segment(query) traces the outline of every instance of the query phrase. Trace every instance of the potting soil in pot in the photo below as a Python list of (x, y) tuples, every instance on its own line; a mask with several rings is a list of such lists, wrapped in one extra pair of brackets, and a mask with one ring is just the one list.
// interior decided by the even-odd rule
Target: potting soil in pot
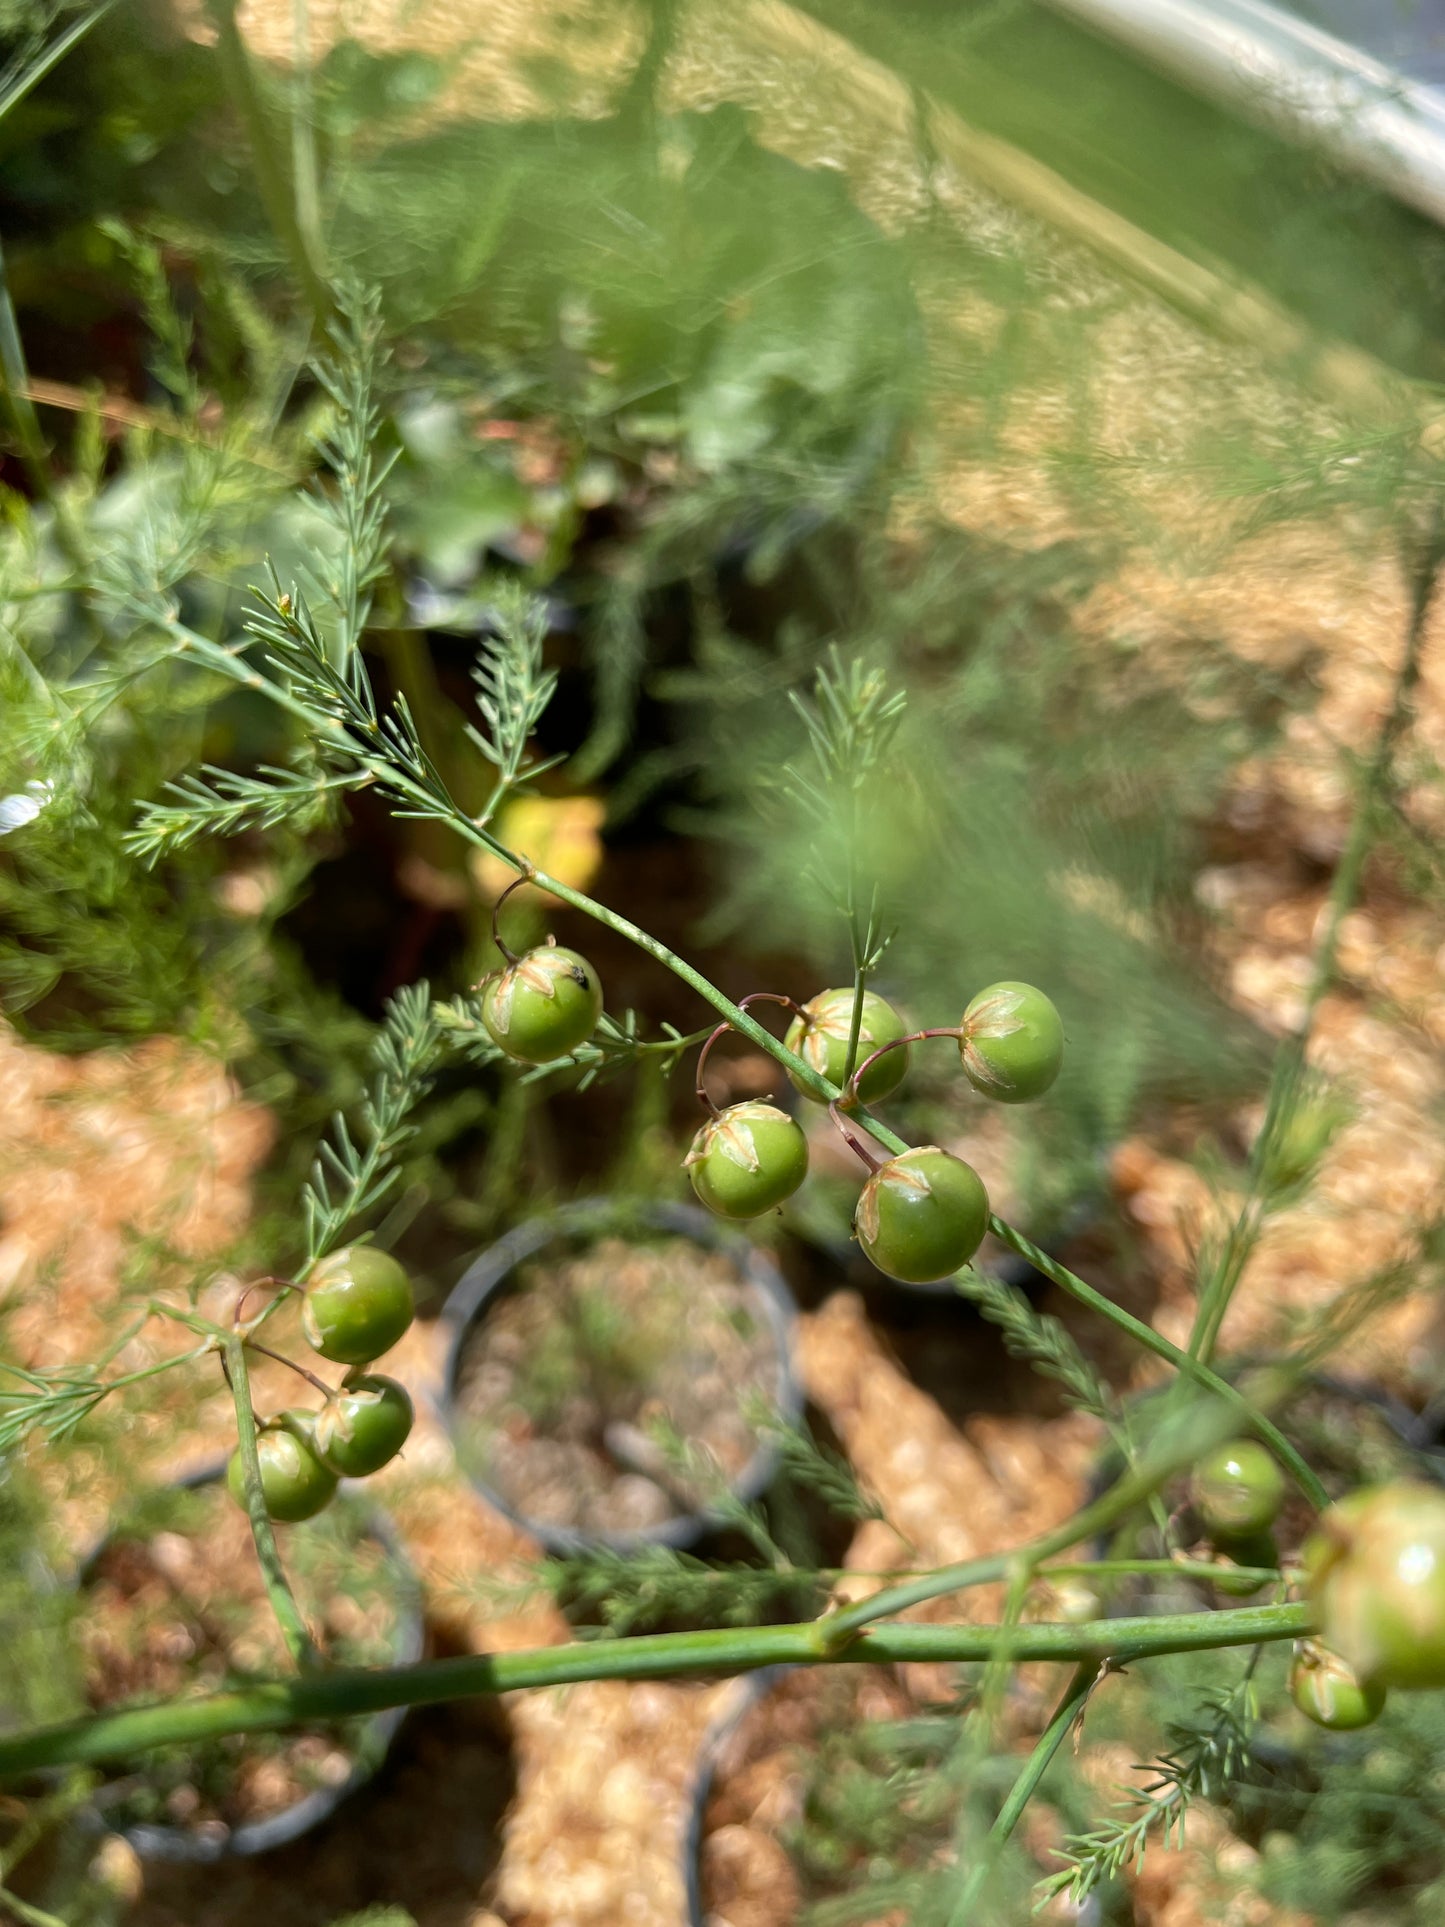
[[(112, 1537), (98, 1555), (84, 1586), (75, 1630), (87, 1699), (96, 1708), (194, 1695), (290, 1671), (288, 1656), (264, 1589), (248, 1521), (221, 1485), (160, 1493), (147, 1502), (145, 1516)], [(122, 1830), (143, 1823), (215, 1835), (278, 1815), (321, 1788), (343, 1785), (352, 1770), (365, 1718), (276, 1734), (236, 1735), (169, 1748), (112, 1769), (95, 1799), (108, 1824)], [(339, 1664), (378, 1665), (393, 1659), (412, 1581), (385, 1546), (365, 1533), (363, 1508), (343, 1496), (313, 1522), (279, 1529), (282, 1555), (299, 1603), (325, 1654)]]
[(922, 1713), (899, 1680), (884, 1668), (843, 1666), (790, 1673), (767, 1690), (722, 1741), (700, 1820), (698, 1880), (701, 1918), (735, 1927), (794, 1927), (809, 1906), (846, 1893), (858, 1901), (878, 1881), (878, 1908), (848, 1915), (862, 1923), (898, 1920), (899, 1883), (915, 1884), (921, 1870), (948, 1860), (956, 1791), (938, 1764), (957, 1737), (957, 1715), (936, 1719)]
[(516, 1287), (496, 1300), (470, 1334), (457, 1369), (456, 1414), (467, 1463), (521, 1516), (544, 1524), (596, 1532), (633, 1533), (706, 1507), (741, 1474), (758, 1447), (755, 1412), (777, 1407), (783, 1388), (783, 1361), (760, 1295), (728, 1257), (677, 1238), (642, 1246), (608, 1237), (580, 1254), (526, 1267)]

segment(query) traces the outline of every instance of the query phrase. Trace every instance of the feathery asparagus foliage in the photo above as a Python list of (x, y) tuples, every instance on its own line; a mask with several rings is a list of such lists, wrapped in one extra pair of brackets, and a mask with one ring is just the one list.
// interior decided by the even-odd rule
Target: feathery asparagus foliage
[(414, 985), (398, 993), (390, 1003), (371, 1051), (376, 1074), (360, 1108), (360, 1145), (342, 1113), (335, 1114), (330, 1140), (322, 1143), (302, 1198), (306, 1238), (305, 1273), (342, 1242), (349, 1227), (385, 1197), (400, 1175), (399, 1157), (417, 1130), (410, 1115), (425, 1097), (437, 1049), (438, 1031), (427, 985)]
[(1171, 1748), (1140, 1771), (1152, 1776), (1140, 1790), (1128, 1789), (1121, 1811), (1087, 1833), (1068, 1837), (1059, 1851), (1067, 1864), (1040, 1882), (1039, 1906), (1065, 1892), (1077, 1906), (1100, 1884), (1141, 1865), (1149, 1839), (1157, 1833), (1165, 1847), (1183, 1842), (1189, 1808), (1199, 1798), (1219, 1799), (1248, 1766), (1258, 1712), (1253, 1656), (1242, 1678), (1233, 1687), (1214, 1691), (1201, 1706), (1166, 1724)]
[[(167, 801), (144, 806), (130, 849), (148, 862), (191, 848), (208, 832), (307, 830), (348, 790), (370, 786), (400, 815), (431, 819), (529, 875), (526, 853), (506, 849), (491, 827), (505, 798), (554, 766), (531, 749), (556, 679), (544, 664), (545, 614), (523, 593), (497, 597), (474, 673), (479, 721), (466, 734), (496, 775), (485, 809), (472, 816), (456, 801), (405, 697), (381, 707), (363, 650), (375, 597), (391, 566), (379, 319), (376, 296), (343, 290), (332, 345), (317, 370), (331, 410), (318, 447), (327, 477), (313, 492), (313, 508), (330, 527), (336, 556), (314, 583), (273, 581), (240, 637), (223, 643), (181, 620), (177, 587), (191, 570), (228, 480), (218, 460), (203, 515), (156, 529), (156, 538), (96, 567), (97, 600), (108, 622), (131, 625), (125, 652), (76, 685), (77, 713), (88, 727), (133, 684), (157, 673), (195, 674), (208, 694), (218, 674), (276, 705), (296, 734), (293, 767), (263, 764), (250, 776), (219, 769), (173, 782)], [(811, 705), (791, 693), (806, 745), (782, 778), (782, 798), (822, 850), (806, 874), (810, 889), (846, 921), (858, 989), (881, 962), (887, 943), (880, 904), (878, 842), (899, 820), (870, 806), (897, 778), (905, 699), (865, 657), (825, 657)], [(338, 1113), (304, 1197), (306, 1272), (387, 1196), (416, 1129), (414, 1116), (444, 1043), (481, 1065), (494, 1063), (466, 998), (435, 1008), (421, 985), (395, 998), (375, 1045), (375, 1076), (355, 1129)], [(683, 1599), (737, 1632), (724, 1663), (753, 1664), (771, 1649), (755, 1619), (771, 1599), (815, 1607), (817, 1573), (794, 1562), (764, 1511), (740, 1501), (692, 1445), (659, 1424), (651, 1443), (726, 1525), (745, 1535), (765, 1565), (762, 1577), (727, 1583), (671, 1555), (622, 1579), (603, 1562), (571, 1578), (619, 1641), (657, 1623)], [(1195, 1723), (1181, 1722), (1136, 1810), (1070, 1842), (1070, 1861), (1048, 1888), (1080, 1898), (1135, 1859), (1153, 1830), (1173, 1839), (1189, 1804), (1237, 1773), (1247, 1750), (1252, 1707), (1248, 1679)], [(1010, 1580), (1010, 1609), (984, 1648), (986, 1698), (1009, 1659), (1042, 1650), (1083, 1661), (1111, 1649), (1105, 1634), (1041, 1647), (1038, 1630), (1019, 1623), (1016, 1610), (1037, 1563), (1098, 1524), (1093, 1512), (1015, 1554), (924, 1577), (906, 1600), (895, 1593), (825, 1616), (805, 1631), (810, 1657), (840, 1656), (875, 1623), (907, 1604), (989, 1578)], [(1061, 1383), (1070, 1402), (1117, 1427), (1114, 1397), (1061, 1328), (994, 1281), (964, 1278), (959, 1288), (1001, 1327), (1011, 1348)], [(94, 1373), (19, 1380), (0, 1444), (37, 1420), (58, 1436), (69, 1435), (114, 1385)], [(648, 1057), (671, 1069), (694, 1038), (674, 1030), (648, 1040), (631, 1012), (558, 1064), (584, 1084)], [(702, 994), (718, 1013), (792, 1069), (787, 1053), (691, 966), (611, 910), (543, 876), (540, 886), (634, 942)], [(842, 1469), (787, 1438), (780, 1450), (792, 1469), (855, 1518), (876, 1516)], [(190, 342), (179, 332), (163, 348), (182, 411), (195, 406), (184, 376)], [(1283, 1605), (1243, 1622), (1251, 1638), (1284, 1636), (1302, 1621)], [(1134, 1471), (1118, 1516), (1149, 1501), (1159, 1481)], [(241, 1407), (246, 1379), (239, 1332), (223, 1334)], [(1130, 1321), (1095, 1295), (1094, 1308), (1126, 1330)], [(287, 1594), (273, 1546), (266, 1576)], [(1209, 1639), (1191, 1624), (1180, 1639)]]

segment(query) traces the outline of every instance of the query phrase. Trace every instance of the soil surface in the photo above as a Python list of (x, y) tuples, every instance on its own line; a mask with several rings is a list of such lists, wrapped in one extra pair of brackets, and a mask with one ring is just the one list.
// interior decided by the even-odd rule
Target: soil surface
[(544, 1524), (612, 1533), (646, 1529), (703, 1507), (741, 1474), (760, 1445), (749, 1407), (776, 1409), (783, 1385), (775, 1333), (760, 1295), (729, 1258), (678, 1238), (641, 1247), (610, 1237), (573, 1259), (525, 1268), (516, 1288), (493, 1302), (468, 1339), (459, 1368), (456, 1408), (467, 1461), (521, 1516)]
[[(868, 1871), (868, 1853), (857, 1834), (837, 1825), (837, 1802), (862, 1790), (846, 1782), (866, 1779), (881, 1790), (880, 1778), (897, 1759), (885, 1762), (884, 1751), (896, 1747), (896, 1723), (915, 1719), (921, 1709), (896, 1675), (886, 1669), (841, 1667), (824, 1671), (796, 1671), (766, 1683), (724, 1736), (716, 1753), (714, 1782), (704, 1807), (698, 1890), (705, 1920), (722, 1927), (790, 1927), (807, 1904), (856, 1889)], [(948, 1800), (934, 1799), (917, 1775), (896, 1774), (887, 1795), (908, 1845), (899, 1867), (920, 1868), (948, 1850)], [(885, 1836), (892, 1845), (891, 1817)]]

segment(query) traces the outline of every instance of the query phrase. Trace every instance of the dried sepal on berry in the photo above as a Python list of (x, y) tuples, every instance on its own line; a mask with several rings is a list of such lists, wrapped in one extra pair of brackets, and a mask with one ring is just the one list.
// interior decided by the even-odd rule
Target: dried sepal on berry
[[(821, 1076), (838, 1087), (844, 1082), (856, 994), (851, 986), (822, 991), (803, 1007), (803, 1014), (792, 1021), (785, 1035), (785, 1045)], [(907, 1035), (907, 1027), (895, 1009), (876, 992), (864, 990), (855, 1069), (881, 1047)], [(905, 1046), (889, 1052), (869, 1067), (857, 1086), (863, 1103), (879, 1102), (896, 1089), (907, 1074), (910, 1052)], [(822, 1101), (814, 1091), (792, 1077), (795, 1088), (812, 1101)]]
[(986, 988), (967, 1006), (960, 1027), (960, 1051), (965, 1074), (980, 1093), (997, 1101), (1011, 1103), (1031, 1101), (1046, 1092), (1057, 1078), (1062, 1062), (1064, 1041), (1061, 1018), (1052, 1002), (1040, 989), (1024, 983), (1005, 981)]
[(413, 1321), (413, 1300), (408, 1276), (394, 1258), (367, 1244), (339, 1249), (319, 1262), (312, 1272), (301, 1301), (301, 1323), (308, 1342), (325, 1358), (349, 1365), (367, 1365), (397, 1343)]
[(405, 1444), (415, 1419), (411, 1397), (399, 1382), (386, 1376), (351, 1373), (340, 1391), (316, 1414), (313, 1427), (314, 1448), (325, 1463), (342, 1477), (365, 1478), (392, 1460)]
[(550, 942), (530, 950), (483, 983), (480, 1010), (485, 1028), (499, 1048), (518, 1061), (539, 1065), (567, 1055), (590, 1037), (603, 1011), (603, 992), (595, 968), (578, 953)]
[(802, 1184), (808, 1169), (808, 1142), (797, 1122), (775, 1106), (761, 1101), (744, 1101), (707, 1120), (696, 1135), (684, 1161), (698, 1199), (716, 1214), (737, 1220), (756, 1217), (784, 1202)]
[(1373, 1682), (1364, 1682), (1344, 1658), (1316, 1639), (1306, 1639), (1296, 1644), (1289, 1677), (1289, 1691), (1296, 1708), (1314, 1723), (1331, 1731), (1354, 1731), (1373, 1723), (1380, 1716), (1386, 1701), (1386, 1688)]
[(936, 1146), (916, 1147), (887, 1161), (870, 1176), (860, 1195), (855, 1214), (855, 1231), (868, 1257), (884, 1274), (904, 1283), (933, 1283), (953, 1275), (972, 1259), (988, 1228), (989, 1206), (985, 1187), (971, 1165)]

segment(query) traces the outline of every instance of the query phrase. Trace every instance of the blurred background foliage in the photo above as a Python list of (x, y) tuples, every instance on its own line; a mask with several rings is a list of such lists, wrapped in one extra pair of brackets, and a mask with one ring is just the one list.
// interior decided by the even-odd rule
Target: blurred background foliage
[[(384, 998), (423, 974), (451, 996), (489, 967), (494, 873), (362, 794), (228, 842), (200, 839), (149, 868), (126, 842), (139, 802), (204, 761), (240, 773), (305, 762), (283, 714), (173, 656), (167, 620), (230, 641), (266, 568), (324, 601), (335, 539), (311, 492), (330, 405), (306, 369), (340, 274), (380, 287), (392, 357), (381, 399), (393, 553), (367, 639), (377, 685), (405, 695), (457, 795), (485, 799), (464, 732), (473, 659), (504, 579), (544, 595), (560, 688), (540, 748), (571, 755), (507, 820), (520, 845), (698, 958), (731, 995), (766, 985), (803, 997), (851, 968), (833, 887), (851, 868), (898, 932), (877, 981), (919, 1024), (947, 1024), (993, 978), (1036, 979), (1064, 1011), (1070, 1052), (1056, 1093), (1011, 1129), (1023, 1229), (1050, 1232), (1095, 1185), (1108, 1148), (1171, 1105), (1218, 1127), (1264, 1085), (1270, 1043), (1222, 982), (1201, 868), (1279, 849), (1269, 822), (1230, 812), (1240, 772), (1297, 731), (1319, 700), (1321, 623), (1260, 648), (1273, 589), (1258, 554), (1309, 537), (1330, 563), (1412, 553), (1435, 499), (1445, 240), (1438, 229), (1311, 149), (1247, 126), (1027, 0), (814, 0), (802, 10), (706, 1), (478, 10), (357, 7), (350, 37), (323, 5), (0, 0), (0, 351), (8, 412), (0, 473), (0, 1009), (28, 1038), (73, 1053), (170, 1033), (215, 1051), (280, 1124), (249, 1257), (267, 1266), (324, 1116), (355, 1098)], [(692, 1093), (643, 1073), (579, 1097), (470, 1070), (444, 1072), (386, 1225), (437, 1290), (518, 1205), (591, 1188), (677, 1190)], [(1422, 1706), (1301, 1767), (1296, 1752), (1241, 1810), (1273, 1900), (1331, 1918), (1417, 1862), (1439, 1819), (1437, 1714)], [(780, 779), (804, 738), (790, 703), (834, 649), (909, 693), (895, 756), (851, 824), (802, 819)], [(0, 1718), (61, 1683), (30, 1661), (36, 1499), (0, 1481)], [(557, 917), (558, 932), (596, 952), (612, 1003), (690, 1030), (696, 1005), (631, 952)], [(1440, 861), (1396, 812), (1381, 828), (1388, 879), (1439, 898)], [(899, 1128), (944, 1138), (969, 1110), (924, 1075), (897, 1109)], [(822, 1815), (844, 1846), (873, 1841), (881, 1800), (870, 1777), (857, 1816)], [(1318, 882), (1339, 855), (1328, 822), (1288, 860)], [(1208, 585), (1195, 604), (1143, 597), (1161, 581)], [(794, 1228), (845, 1235), (848, 1188), (832, 1220)], [(1439, 780), (1416, 744), (1409, 782)]]
[[(603, 811), (607, 870), (640, 918), (680, 916), (750, 988), (781, 967), (796, 992), (846, 967), (812, 835), (768, 796), (798, 734), (785, 702), (833, 646), (877, 664), (912, 693), (897, 782), (882, 784), (852, 856), (840, 834), (820, 864), (874, 867), (898, 942), (880, 980), (920, 1022), (948, 1022), (990, 977), (1035, 975), (1056, 994), (1070, 1030), (1069, 1071), (1029, 1138), (1033, 1167), (1067, 1195), (1146, 1106), (1172, 1094), (1214, 1104), (1259, 1085), (1264, 1041), (1218, 994), (1194, 885), (1235, 773), (1315, 698), (1309, 649), (1267, 674), (1220, 622), (1189, 621), (1162, 651), (1097, 604), (1127, 562), (1217, 574), (1261, 528), (1344, 512), (1357, 545), (1408, 537), (1434, 484), (1415, 397), (1392, 377), (1438, 374), (1439, 232), (1309, 152), (1242, 125), (1038, 6), (874, 8), (848, 0), (767, 16), (675, 1), (500, 19), (492, 45), (413, 10), (362, 10), (352, 39), (323, 11), (226, 5), (11, 5), (0, 153), (15, 419), (4, 506), (3, 793), (47, 803), (0, 843), (0, 992), (14, 1021), (66, 1050), (162, 1028), (213, 1044), (300, 1126), (330, 1104), (385, 993), (425, 971), (451, 991), (485, 966), (487, 881), (431, 831), (400, 828), (362, 798), (231, 846), (192, 845), (149, 873), (122, 843), (136, 801), (201, 759), (244, 771), (292, 754), (282, 720), (182, 664), (159, 665), (158, 608), (211, 636), (235, 634), (251, 582), (324, 583), (330, 534), (310, 499), (308, 438), (327, 408), (304, 369), (334, 273), (378, 283), (396, 351), (385, 405), (394, 568), (379, 590), (371, 641), (383, 680), (406, 693), (458, 795), (483, 798), (461, 731), (471, 657), (501, 576), (546, 594), (561, 685), (544, 747), (574, 753), (549, 793)], [(1206, 331), (1165, 341), (1135, 288), (1110, 272), (1121, 218), (1143, 275), (1183, 248), (1227, 291), (1252, 276), (1267, 323), (1229, 376)], [(1167, 419), (1148, 416), (1150, 354), (1193, 356)], [(680, 896), (650, 855), (681, 831), (702, 884)], [(1117, 378), (1139, 386), (1137, 431), (1123, 447), (1102, 392)], [(959, 172), (971, 151), (989, 178), (1032, 182), (1018, 206)], [(778, 78), (799, 47), (818, 61), (800, 101)], [(1318, 398), (1338, 376), (1345, 343), (1355, 420)], [(957, 490), (997, 494), (1000, 515), (950, 514)], [(66, 58), (22, 91), (67, 31)]]

